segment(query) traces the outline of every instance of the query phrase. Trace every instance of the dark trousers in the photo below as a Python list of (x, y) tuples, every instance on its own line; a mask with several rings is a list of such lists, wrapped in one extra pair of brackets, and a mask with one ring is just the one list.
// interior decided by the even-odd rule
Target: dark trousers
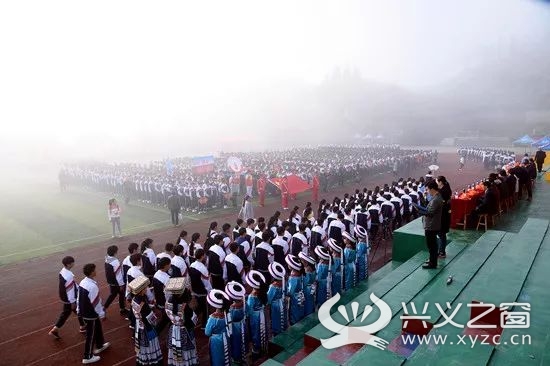
[(178, 225), (179, 223), (179, 210), (170, 210), (171, 214), (171, 220), (173, 225)]
[(201, 325), (202, 328), (205, 328), (209, 316), (208, 311), (207, 304), (207, 300), (206, 296), (195, 296), (197, 303), (197, 313), (200, 313)]
[[(66, 321), (69, 317), (71, 313), (72, 312), (76, 314), (76, 308), (72, 309), (74, 308), (69, 304), (63, 304), (63, 309), (55, 325), (55, 327), (60, 328), (64, 325)], [(82, 318), (83, 317), (78, 316), (78, 319), (80, 326), (84, 326), (85, 324)]]
[(211, 279), (212, 287), (219, 290), (224, 291), (225, 287), (225, 285), (222, 274), (212, 274), (211, 272)]
[(438, 252), (437, 235), (439, 231), (427, 230), (425, 230), (425, 236), (427, 245), (429, 252), (429, 265), (432, 266), (436, 267), (437, 265)]
[(531, 179), (526, 185), (525, 183), (526, 191), (527, 189), (528, 199), (531, 200), (532, 198), (532, 189), (533, 187)]
[(86, 326), (86, 337), (84, 355), (84, 359), (88, 359), (93, 356), (93, 352), (94, 344), (96, 348), (101, 348), (105, 342), (104, 341), (102, 327), (100, 318), (93, 320), (85, 320)]
[(160, 312), (161, 310), (161, 315), (156, 327), (157, 334), (160, 334), (169, 323), (170, 321), (165, 311), (165, 308), (163, 307), (159, 307)]
[(437, 236), (439, 237), (439, 252), (440, 254), (444, 254), (446, 253), (447, 239), (447, 233), (443, 231), (440, 231)]
[(541, 173), (542, 171), (543, 165), (543, 161), (539, 162), (536, 162), (537, 169), (538, 173)]
[(115, 299), (118, 295), (119, 306), (120, 310), (125, 310), (125, 291), (123, 286), (117, 286), (109, 285), (110, 290), (110, 294), (106, 301), (104, 305), (104, 306), (106, 310)]

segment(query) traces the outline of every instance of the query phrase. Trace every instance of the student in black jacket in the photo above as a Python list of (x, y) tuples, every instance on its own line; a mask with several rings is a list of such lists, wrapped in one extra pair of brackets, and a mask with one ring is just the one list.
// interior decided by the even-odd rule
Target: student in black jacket
[[(62, 259), (63, 267), (60, 272), (58, 277), (59, 279), (59, 295), (60, 299), (63, 304), (63, 310), (53, 328), (49, 332), (50, 335), (57, 339), (61, 338), (58, 331), (65, 323), (72, 311), (76, 314), (77, 302), (76, 304), (78, 289), (74, 279), (74, 275), (71, 271), (75, 263), (73, 256), (67, 256)], [(82, 317), (78, 316), (78, 320), (80, 325), (80, 332), (82, 333), (86, 331), (86, 327)]]
[(86, 324), (86, 338), (84, 351), (83, 364), (87, 364), (96, 362), (100, 360), (99, 354), (111, 344), (104, 342), (104, 339), (101, 321), (105, 319), (105, 314), (99, 294), (99, 287), (94, 279), (96, 276), (96, 265), (91, 263), (84, 265), (83, 272), (86, 277), (80, 282), (78, 290), (78, 314), (82, 317)]
[(223, 248), (223, 237), (220, 235), (215, 235), (213, 239), (213, 245), (209, 248), (208, 253), (208, 270), (211, 277), (212, 287), (219, 290), (224, 290), (225, 286), (224, 280), (223, 276), (225, 271), (225, 260), (226, 254)]
[(125, 285), (122, 266), (120, 262), (116, 256), (119, 248), (116, 245), (108, 246), (107, 255), (105, 259), (105, 269), (106, 279), (110, 289), (110, 294), (105, 303), (105, 311), (109, 307), (112, 302), (118, 297), (120, 313), (122, 315), (126, 315), (127, 311), (125, 305)]

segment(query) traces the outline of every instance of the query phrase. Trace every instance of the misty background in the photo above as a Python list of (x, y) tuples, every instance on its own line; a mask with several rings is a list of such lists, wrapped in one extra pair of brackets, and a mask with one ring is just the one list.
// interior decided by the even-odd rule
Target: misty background
[(244, 151), (305, 145), (358, 143), (358, 136), (382, 134), (387, 142), (409, 145), (437, 145), (445, 137), (477, 134), (515, 138), (526, 133), (542, 135), (550, 131), (550, 2), (531, 0), (305, 1), (257, 1), (133, 2), (16, 1), (0, 3), (0, 119), (1, 123), (0, 150), (4, 170), (21, 177), (43, 171), (56, 171), (62, 162), (83, 159), (145, 162), (152, 159), (230, 151)]

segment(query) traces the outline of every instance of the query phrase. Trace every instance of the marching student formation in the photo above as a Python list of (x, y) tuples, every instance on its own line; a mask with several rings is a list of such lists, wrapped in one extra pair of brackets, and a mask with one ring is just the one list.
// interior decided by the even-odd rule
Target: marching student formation
[[(168, 198), (172, 195), (176, 195), (183, 211), (203, 212), (209, 209), (238, 205), (237, 198), (245, 193), (249, 196), (256, 196), (258, 192), (257, 185), (260, 176), (267, 179), (294, 174), (311, 183), (315, 175), (319, 178), (321, 191), (326, 192), (332, 187), (341, 186), (346, 182), (360, 183), (361, 177), (391, 171), (397, 176), (406, 175), (419, 166), (426, 166), (437, 159), (437, 153), (432, 151), (403, 149), (395, 145), (377, 145), (373, 146), (330, 146), (314, 148), (303, 148), (278, 151), (222, 154), (213, 160), (213, 165), (210, 172), (197, 172), (193, 170), (191, 158), (180, 158), (169, 161), (156, 161), (146, 165), (127, 163), (114, 164), (94, 163), (66, 164), (58, 175), (62, 192), (70, 186), (79, 186), (123, 197), (126, 202), (136, 201), (159, 206), (169, 206)], [(228, 165), (229, 158), (238, 158), (242, 163), (238, 171)], [(266, 190), (267, 195), (277, 195), (277, 188), (272, 185), (267, 185)]]
[(256, 360), (267, 353), (268, 340), (313, 312), (334, 294), (349, 290), (368, 276), (370, 247), (386, 236), (387, 232), (418, 216), (416, 205), (425, 205), (425, 184), (433, 178), (429, 174), (419, 179), (403, 179), (372, 189), (357, 190), (331, 202), (322, 200), (316, 210), (308, 201), (304, 210), (294, 206), (285, 221), (278, 210), (267, 220), (262, 217), (237, 220), (235, 225), (212, 222), (204, 236), (183, 230), (174, 242), (165, 244), (163, 252), (155, 253), (155, 243), (149, 237), (140, 243), (129, 243), (127, 255), (121, 260), (118, 246), (108, 246), (105, 261), (105, 272), (110, 293), (104, 304), (100, 297), (93, 264), (86, 264), (83, 269), (84, 279), (77, 285), (72, 271), (75, 259), (65, 256), (59, 278), (60, 297), (64, 304), (62, 313), (49, 335), (60, 339), (60, 329), (73, 311), (78, 314), (81, 332), (87, 334), (82, 362), (86, 364), (100, 360), (100, 353), (110, 345), (103, 340), (101, 321), (108, 309), (118, 299), (119, 313), (128, 320), (135, 343), (137, 365), (162, 365), (164, 361), (159, 336), (167, 326), (168, 365), (196, 365), (198, 360), (195, 332), (203, 332), (209, 339), (211, 365), (227, 365), (233, 362), (246, 364), (249, 359)]

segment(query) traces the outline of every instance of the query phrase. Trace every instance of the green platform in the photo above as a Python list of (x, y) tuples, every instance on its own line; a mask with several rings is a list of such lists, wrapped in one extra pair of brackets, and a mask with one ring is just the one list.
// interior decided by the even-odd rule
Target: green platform
[(399, 228), (393, 232), (392, 251), (392, 259), (404, 262), (411, 258), (419, 252), (427, 250), (424, 232), (422, 218), (418, 218)]
[[(341, 302), (349, 312), (351, 302), (358, 301), (362, 312), (364, 305), (370, 304), (369, 296), (372, 291), (392, 308), (392, 318), (389, 324), (375, 335), (394, 343), (386, 349), (380, 350), (371, 346), (355, 345), (345, 346), (332, 351), (320, 346), (320, 340), (334, 335), (317, 322), (315, 315), (305, 320), (303, 326), (295, 325), (296, 329), (289, 329), (289, 333), (276, 340), (284, 350), (274, 357), (269, 364), (326, 365), (537, 365), (550, 365), (550, 227), (550, 184), (543, 180), (537, 180), (533, 202), (520, 201), (515, 209), (499, 218), (495, 227), (486, 232), (454, 230), (449, 234), (452, 241), (448, 248), (448, 258), (440, 261), (438, 270), (429, 271), (423, 270), (419, 266), (427, 256), (421, 221), (417, 220), (395, 232), (394, 258), (400, 258), (402, 262), (392, 262), (374, 275), (356, 291), (349, 292)], [(531, 326), (527, 329), (504, 329), (501, 335), (501, 345), (489, 345), (423, 344), (408, 352), (406, 356), (396, 342), (400, 339), (403, 311), (401, 302), (420, 304), (427, 302), (451, 305), (451, 309), (462, 303), (463, 307), (452, 320), (464, 325), (470, 320), (470, 309), (465, 306), (474, 300), (499, 305), (506, 302), (526, 302), (531, 304)], [(430, 335), (446, 336), (450, 340), (464, 335), (464, 329), (447, 325), (430, 331)], [(435, 306), (430, 306), (426, 314), (435, 325), (445, 320)], [(361, 325), (358, 321), (347, 321), (336, 311), (332, 317), (341, 324), (353, 327)], [(378, 314), (376, 308), (367, 319), (366, 324), (372, 323)], [(516, 340), (526, 340), (527, 344), (511, 345), (512, 336)], [(450, 274), (454, 280), (450, 286), (445, 283)]]

